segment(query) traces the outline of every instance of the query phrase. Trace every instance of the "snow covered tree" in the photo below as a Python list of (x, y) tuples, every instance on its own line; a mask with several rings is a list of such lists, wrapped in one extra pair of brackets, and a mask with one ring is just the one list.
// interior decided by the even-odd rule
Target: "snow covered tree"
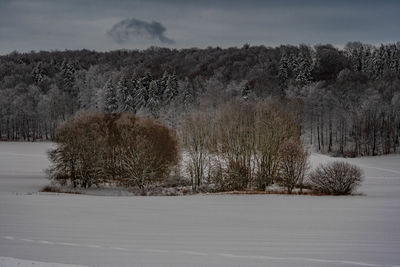
[(159, 88), (158, 83), (156, 80), (153, 80), (150, 84), (148, 94), (149, 92), (149, 97), (147, 103), (147, 107), (152, 116), (156, 118), (158, 117), (159, 106), (160, 100), (158, 93)]
[(285, 90), (286, 90), (288, 86), (289, 72), (289, 61), (288, 56), (285, 51), (284, 53), (283, 51), (279, 64), (279, 69), (278, 74), (280, 90), (281, 90), (281, 95), (285, 95)]
[(103, 90), (104, 90), (104, 102), (105, 100), (104, 107), (106, 112), (111, 113), (116, 113), (118, 110), (118, 105), (117, 94), (116, 89), (112, 82), (112, 81), (111, 77), (106, 83)]
[(77, 96), (77, 92), (78, 92), (77, 88), (75, 86), (75, 79), (74, 75), (76, 71), (74, 67), (71, 63), (64, 59), (64, 60), (61, 65), (62, 85), (61, 89), (68, 93), (70, 96), (75, 97)]
[(86, 110), (90, 110), (97, 109), (102, 106), (103, 100), (103, 88), (107, 80), (108, 74), (106, 77), (102, 72), (101, 66), (91, 66), (87, 71), (83, 70), (77, 71), (75, 76), (76, 80), (75, 82), (77, 87), (79, 88), (78, 100), (80, 105), (80, 109)]
[[(137, 89), (135, 92), (134, 100), (135, 106), (137, 111), (141, 109), (142, 108), (146, 107), (149, 95), (148, 94), (148, 88), (147, 86), (146, 88), (147, 82), (147, 78), (145, 79), (141, 78), (143, 79), (139, 79), (137, 85)], [(150, 85), (150, 83), (148, 83), (148, 87)]]
[(173, 74), (169, 76), (167, 81), (166, 86), (164, 93), (164, 100), (168, 103), (175, 98), (178, 94), (178, 83), (177, 78), (175, 74)]
[(167, 71), (165, 71), (159, 81), (159, 90), (160, 88), (159, 93), (162, 97), (166, 88), (169, 75)]
[(131, 93), (132, 89), (132, 87), (128, 79), (124, 76), (122, 76), (119, 81), (117, 85), (117, 91), (118, 107), (118, 111), (121, 112), (128, 112), (135, 113), (135, 105), (134, 98)]
[(34, 68), (32, 71), (32, 78), (35, 84), (37, 85), (42, 82), (45, 78), (45, 73), (42, 67), (42, 62), (39, 62)]
[(369, 46), (368, 46), (364, 48), (362, 56), (362, 67), (361, 71), (368, 74), (368, 75), (372, 75), (373, 73), (373, 48)]
[(347, 43), (344, 49), (346, 55), (349, 60), (350, 65), (352, 70), (355, 71), (361, 71), (363, 67), (363, 63), (362, 58), (364, 47), (362, 43), (358, 42), (349, 42), (351, 43)]
[(305, 46), (300, 46), (300, 52), (297, 58), (296, 71), (296, 75), (295, 79), (297, 83), (301, 86), (307, 85), (312, 79), (312, 60), (310, 51), (309, 47)]
[(188, 78), (186, 78), (182, 85), (183, 91), (183, 104), (185, 109), (187, 110), (193, 103), (195, 98), (194, 94), (193, 90), (194, 91), (193, 87)]
[(140, 80), (141, 85), (145, 88), (147, 89), (145, 90), (149, 90), (150, 84), (153, 80), (153, 79), (152, 75), (148, 72), (147, 72), (144, 77), (143, 76)]

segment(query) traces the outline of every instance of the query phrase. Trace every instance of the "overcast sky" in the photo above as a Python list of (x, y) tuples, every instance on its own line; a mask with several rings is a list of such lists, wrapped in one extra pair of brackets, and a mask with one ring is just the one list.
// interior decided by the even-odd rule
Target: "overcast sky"
[(253, 45), (263, 44), (269, 46), (304, 43), (308, 44), (329, 43), (341, 46), (350, 41), (361, 41), (375, 44), (400, 41), (400, 0), (310, 0), (306, 1), (252, 0), (97, 0), (0, 0), (0, 55), (15, 51), (80, 49), (109, 50), (125, 48), (130, 49), (142, 49), (153, 45), (177, 48), (217, 46), (225, 47), (232, 46), (241, 46), (246, 43)]

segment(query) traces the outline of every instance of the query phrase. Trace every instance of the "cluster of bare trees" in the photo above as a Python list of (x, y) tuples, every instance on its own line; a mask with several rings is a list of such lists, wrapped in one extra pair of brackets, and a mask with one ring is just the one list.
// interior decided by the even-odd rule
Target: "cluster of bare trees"
[[(296, 96), (304, 101), (303, 133), (314, 147), (321, 152), (349, 156), (372, 156), (397, 152), (400, 144), (400, 87), (393, 81), (384, 84), (376, 83), (362, 85), (363, 81), (348, 81), (355, 78), (358, 74), (346, 71), (340, 75), (342, 80), (328, 86), (321, 84), (310, 85), (303, 93)], [(362, 86), (372, 87), (363, 94), (359, 94)], [(345, 84), (353, 86), (349, 89), (345, 89)]]
[(275, 184), (285, 188), (286, 192), (290, 194), (297, 187), (302, 194), (304, 187), (314, 193), (329, 194), (351, 194), (362, 181), (363, 174), (360, 168), (347, 163), (338, 161), (317, 167), (314, 171), (310, 172), (309, 159), (309, 153), (301, 141), (300, 135), (301, 129), (299, 122), (300, 117), (294, 116), (298, 109), (289, 110), (288, 107), (298, 107), (299, 103), (295, 101), (271, 100), (256, 104), (245, 101), (233, 101), (226, 104), (212, 113), (196, 111), (188, 114), (184, 117), (179, 131), (183, 147), (186, 170), (191, 179), (194, 190), (199, 190), (204, 183), (205, 187), (212, 185), (215, 191), (265, 190), (268, 186)]
[(58, 146), (49, 152), (49, 156), (52, 163), (50, 170), (50, 177), (62, 185), (87, 188), (93, 185), (103, 185), (112, 184), (130, 187), (134, 186), (139, 188), (144, 192), (147, 186), (165, 180), (171, 170), (178, 162), (178, 151), (176, 135), (170, 129), (151, 119), (137, 117), (129, 113), (109, 114), (85, 113), (73, 117), (57, 129), (55, 137)]
[(173, 169), (179, 173), (178, 163), (181, 157), (180, 152), (184, 151), (183, 160), (185, 169), (192, 182), (192, 188), (194, 192), (205, 188), (214, 191), (231, 191), (264, 190), (272, 184), (284, 187), (289, 194), (297, 187), (302, 192), (304, 186), (311, 187), (317, 192), (328, 194), (349, 194), (361, 182), (361, 170), (353, 166), (340, 163), (319, 167), (309, 175), (309, 179), (305, 181), (309, 167), (308, 160), (309, 154), (301, 142), (299, 123), (286, 106), (275, 100), (254, 104), (243, 101), (233, 101), (216, 110), (215, 113), (197, 111), (187, 114), (181, 123), (179, 134), (182, 150), (178, 146), (178, 136), (169, 128), (150, 118), (138, 117), (130, 113), (81, 113), (70, 119), (57, 129), (55, 136), (56, 147), (48, 152), (52, 163), (49, 171), (50, 179), (60, 185), (76, 188), (88, 188), (92, 186), (120, 186), (140, 189), (141, 194), (145, 194), (149, 186), (164, 186)]
[(296, 185), (301, 187), (308, 165), (308, 155), (300, 141), (300, 126), (294, 117), (278, 102), (271, 101), (255, 104), (237, 101), (231, 102), (216, 110), (215, 114), (196, 112), (189, 114), (183, 119), (180, 131), (183, 147), (187, 154), (186, 167), (196, 190), (203, 182), (214, 183), (217, 189), (225, 191), (235, 190), (258, 189), (263, 190), (274, 182), (284, 185), (290, 193)]

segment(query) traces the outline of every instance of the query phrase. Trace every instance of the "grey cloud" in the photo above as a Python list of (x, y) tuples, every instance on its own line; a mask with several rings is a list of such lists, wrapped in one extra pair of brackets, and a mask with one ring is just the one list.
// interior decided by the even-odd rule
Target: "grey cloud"
[[(348, 41), (359, 41), (377, 44), (384, 42), (394, 42), (400, 39), (400, 0), (377, 1), (373, 0), (306, 0), (302, 1), (294, 0), (172, 0), (40, 0), (0, 0), (0, 55), (16, 50), (23, 52), (32, 50), (77, 49), (87, 48), (104, 51), (123, 48), (144, 49), (151, 45), (168, 46), (176, 41), (175, 48), (219, 46), (221, 47), (240, 46), (245, 43), (273, 46), (282, 44), (317, 43), (330, 43), (341, 46)], [(121, 21), (122, 18), (136, 18)]]
[(175, 44), (175, 41), (165, 36), (166, 28), (159, 22), (155, 21), (151, 22), (151, 23), (133, 18), (129, 19), (125, 19), (115, 24), (107, 33), (113, 40), (119, 44), (122, 44), (134, 41), (139, 38), (146, 38), (159, 40), (161, 43), (168, 44)]

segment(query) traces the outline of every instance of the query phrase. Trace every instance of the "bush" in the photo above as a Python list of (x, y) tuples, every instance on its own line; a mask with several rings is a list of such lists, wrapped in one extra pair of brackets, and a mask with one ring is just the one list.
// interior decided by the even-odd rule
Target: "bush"
[(353, 193), (357, 186), (359, 186), (363, 178), (363, 174), (362, 170), (358, 167), (349, 163), (340, 161), (335, 161), (333, 162), (318, 166), (309, 176), (310, 184), (313, 190), (319, 193), (341, 195), (347, 195)]
[(249, 180), (250, 170), (243, 164), (237, 161), (230, 161), (228, 165), (228, 167), (225, 174), (221, 177), (219, 178), (223, 178), (216, 181), (216, 185), (217, 189), (224, 191), (242, 190), (246, 189), (249, 182)]
[(62, 185), (69, 185), (86, 188), (95, 185), (115, 183), (126, 186), (136, 186), (143, 190), (149, 185), (165, 180), (172, 168), (177, 165), (178, 159), (177, 141), (174, 133), (167, 127), (151, 119), (137, 117), (132, 114), (125, 113), (119, 114), (110, 114), (84, 113), (74, 117), (57, 129), (55, 140), (57, 147), (49, 152), (49, 157), (52, 163), (50, 170), (50, 178), (58, 182)]

